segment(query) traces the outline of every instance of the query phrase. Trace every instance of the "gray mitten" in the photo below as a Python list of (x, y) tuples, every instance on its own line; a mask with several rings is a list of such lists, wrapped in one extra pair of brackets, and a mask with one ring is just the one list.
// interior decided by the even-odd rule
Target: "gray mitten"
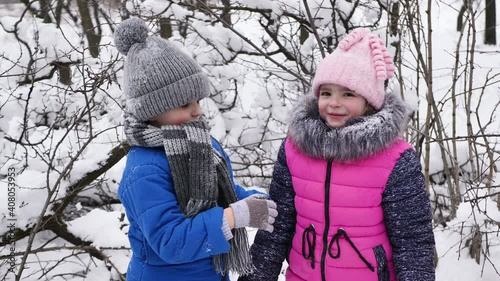
[(277, 210), (277, 206), (275, 202), (271, 200), (267, 200), (266, 196), (262, 195), (253, 195), (251, 196), (231, 204), (230, 205), (233, 211), (235, 226), (235, 228), (247, 227), (252, 227), (268, 231), (269, 232), (273, 232), (274, 228), (272, 225), (274, 223), (275, 219), (278, 214)]

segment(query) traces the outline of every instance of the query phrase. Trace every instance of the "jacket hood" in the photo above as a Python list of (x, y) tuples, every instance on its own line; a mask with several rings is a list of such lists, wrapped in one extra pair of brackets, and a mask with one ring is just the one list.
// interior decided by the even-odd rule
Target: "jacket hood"
[(292, 111), (289, 126), (289, 136), (297, 147), (306, 154), (311, 157), (325, 159), (342, 162), (361, 159), (375, 154), (391, 146), (400, 136), (407, 121), (407, 110), (402, 100), (394, 94), (386, 94), (384, 102), (380, 110), (371, 115), (352, 118), (344, 126), (336, 128), (331, 128), (327, 124), (320, 116), (318, 106), (318, 98), (312, 95), (305, 96)]

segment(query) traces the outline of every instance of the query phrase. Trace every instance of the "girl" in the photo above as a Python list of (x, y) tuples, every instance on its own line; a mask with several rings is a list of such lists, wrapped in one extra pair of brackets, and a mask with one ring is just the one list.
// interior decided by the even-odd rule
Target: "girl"
[(164, 39), (148, 36), (148, 29), (143, 21), (133, 18), (123, 22), (117, 29), (114, 36), (116, 48), (126, 56), (124, 84), (127, 105), (125, 111), (125, 134), (131, 147), (118, 192), (130, 224), (128, 235), (133, 254), (127, 271), (127, 281), (215, 281), (228, 280), (228, 270), (243, 274), (252, 270), (245, 227), (250, 226), (269, 231), (273, 230), (272, 225), (277, 214), (275, 203), (260, 195), (252, 195), (255, 191), (246, 191), (234, 183), (230, 161), (220, 145), (209, 134), (209, 129), (203, 119), (199, 100), (209, 95), (209, 81), (196, 61)]
[(391, 57), (382, 41), (367, 29), (361, 28), (355, 30), (341, 41), (337, 49), (319, 64), (313, 83), (313, 95), (306, 97), (292, 112), (288, 136), (280, 148), (270, 189), (270, 196), (279, 206), (273, 234), (259, 231), (251, 248), (252, 259), (257, 270), (252, 274), (240, 277), (240, 281), (256, 280), (276, 281), (286, 257), (289, 264), (286, 274), (286, 281), (324, 281), (328, 280), (345, 281), (434, 281), (434, 242), (430, 204), (426, 190), (419, 160), (415, 152), (408, 143), (399, 138), (407, 120), (405, 106), (394, 94), (385, 95), (384, 81), (394, 75), (394, 68)]

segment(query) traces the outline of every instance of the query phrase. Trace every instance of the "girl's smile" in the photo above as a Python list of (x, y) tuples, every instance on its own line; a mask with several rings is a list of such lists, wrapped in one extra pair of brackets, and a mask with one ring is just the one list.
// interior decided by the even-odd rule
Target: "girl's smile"
[(339, 85), (333, 84), (321, 84), (318, 100), (318, 105), (320, 116), (330, 127), (335, 128), (343, 126), (351, 118), (364, 115), (369, 107), (367, 101), (361, 96), (349, 89)]

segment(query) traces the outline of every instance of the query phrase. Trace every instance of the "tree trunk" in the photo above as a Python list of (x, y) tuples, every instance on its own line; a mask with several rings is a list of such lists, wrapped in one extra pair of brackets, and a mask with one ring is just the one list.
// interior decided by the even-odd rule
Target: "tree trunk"
[(299, 41), (302, 46), (309, 36), (309, 32), (307, 28), (305, 26), (301, 25), (300, 28), (300, 32)]
[(390, 13), (390, 32), (392, 36), (394, 36), (399, 33), (398, 23), (399, 21), (400, 7), (399, 3), (394, 3), (392, 7), (392, 9)]
[(97, 58), (99, 55), (99, 46), (101, 38), (101, 34), (96, 34), (90, 11), (89, 4), (89, 0), (77, 0), (77, 2), (81, 18), (83, 30), (87, 38), (90, 53), (93, 58)]
[(56, 66), (57, 69), (59, 74), (59, 82), (65, 85), (70, 85), (72, 82), (72, 76), (71, 69), (70, 67), (71, 63), (57, 63)]
[(62, 12), (64, 5), (64, 0), (57, 0), (57, 3), (55, 13), (55, 19), (57, 27), (59, 28), (61, 20)]
[(39, 0), (40, 8), (40, 15), (43, 20), (44, 23), (52, 23), (52, 20), (50, 16), (51, 12), (50, 11), (51, 9), (50, 4), (51, 4), (49, 0)]
[(160, 21), (160, 36), (163, 38), (167, 39), (171, 37), (172, 35), (172, 28), (171, 19), (161, 17), (159, 23)]
[(229, 26), (232, 26), (231, 13), (230, 4), (230, 0), (221, 0), (222, 4), (223, 4), (224, 8), (222, 11), (221, 19)]
[(463, 28), (463, 16), (466, 10), (466, 5), (464, 4), (461, 8), (458, 15), (457, 20), (457, 22), (456, 31), (461, 32)]
[(488, 45), (496, 45), (496, 5), (495, 0), (486, 0), (485, 17), (485, 32), (484, 43)]

